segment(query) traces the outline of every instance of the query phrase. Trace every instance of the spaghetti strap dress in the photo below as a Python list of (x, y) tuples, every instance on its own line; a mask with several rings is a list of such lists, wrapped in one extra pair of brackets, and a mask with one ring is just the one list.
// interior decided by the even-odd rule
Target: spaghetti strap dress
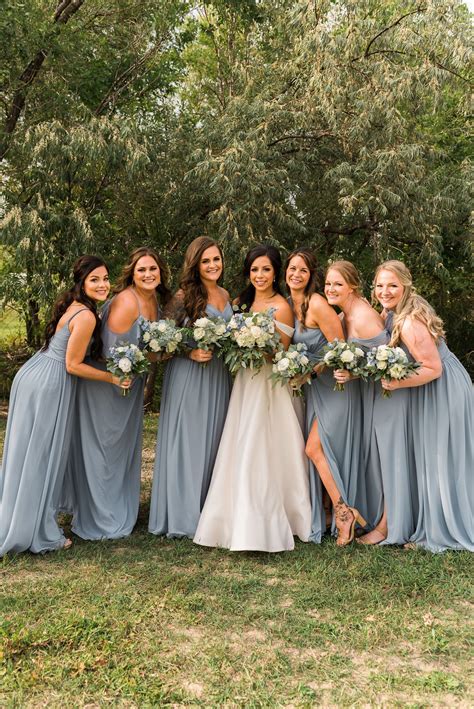
[(23, 365), (14, 378), (9, 401), (9, 410), (0, 477), (0, 556), (28, 550), (34, 553), (44, 552), (62, 548), (66, 540), (56, 520), (57, 501), (62, 486), (71, 436), (73, 419), (73, 405), (78, 379), (66, 372), (65, 359), (70, 333), (69, 326), (73, 318), (87, 308), (83, 308), (72, 315), (66, 323), (51, 339), (47, 350), (41, 350)]
[[(313, 380), (303, 386), (306, 403), (305, 430), (307, 439), (315, 421), (317, 420), (319, 437), (326, 459), (339, 492), (345, 503), (351, 506), (355, 505), (360, 484), (361, 472), (361, 442), (362, 434), (360, 389), (357, 381), (350, 381), (345, 386), (344, 391), (334, 391), (335, 381), (331, 370), (325, 369)], [(318, 472), (313, 463), (309, 460), (312, 517), (310, 541), (320, 543), (326, 529), (325, 513), (322, 501), (322, 486)], [(295, 343), (303, 343), (307, 346), (310, 358), (316, 363), (322, 358), (322, 348), (328, 343), (320, 328), (311, 328), (301, 329), (299, 321), (295, 318), (295, 333), (293, 339)], [(332, 531), (335, 532), (335, 523), (333, 518)]]
[[(176, 356), (167, 364), (163, 385), (149, 520), (149, 532), (156, 535), (193, 538), (209, 486), (212, 472), (227, 412), (232, 381), (229, 373), (222, 360), (215, 355), (205, 366), (186, 357)], [(233, 315), (232, 306), (228, 302), (222, 312), (210, 304), (206, 305), (206, 316), (215, 318), (220, 317), (228, 321)]]
[[(245, 550), (276, 552), (294, 549), (294, 535), (307, 542), (311, 531), (311, 505), (309, 493), (308, 465), (304, 450), (304, 439), (292, 401), (292, 396), (287, 385), (273, 387), (269, 377), (272, 371), (272, 365), (266, 363), (258, 373), (244, 369), (240, 370), (235, 379), (226, 420), (207, 497), (194, 538), (196, 544), (213, 547), (221, 547), (236, 551)], [(294, 329), (275, 321), (280, 330), (291, 335)]]
[[(63, 496), (72, 500), (73, 508), (72, 532), (85, 540), (114, 539), (130, 535), (137, 520), (139, 505), (141, 470), (144, 374), (135, 378), (127, 396), (122, 396), (119, 387), (106, 382), (81, 379), (78, 384), (74, 415), (75, 424), (68, 464), (67, 481), (73, 488)], [(101, 332), (104, 359), (108, 357), (110, 348), (124, 342), (140, 345), (140, 330), (137, 318), (128, 331), (120, 334), (113, 332), (107, 323), (112, 300), (103, 308)], [(99, 369), (106, 370), (106, 363), (90, 359), (87, 363)]]

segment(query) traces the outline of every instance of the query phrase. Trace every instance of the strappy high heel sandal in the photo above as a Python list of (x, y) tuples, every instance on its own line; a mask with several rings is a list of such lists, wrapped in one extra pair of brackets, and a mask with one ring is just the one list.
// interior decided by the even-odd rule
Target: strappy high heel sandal
[[(357, 522), (363, 527), (367, 526), (367, 523), (356, 508), (353, 508), (344, 503), (341, 497), (334, 507), (335, 512), (336, 526), (338, 532), (338, 536), (336, 542), (337, 546), (347, 546), (353, 541), (355, 532), (355, 526)], [(349, 515), (352, 515), (352, 520), (348, 536), (345, 538), (341, 536), (341, 530), (340, 523), (346, 523), (349, 519)]]

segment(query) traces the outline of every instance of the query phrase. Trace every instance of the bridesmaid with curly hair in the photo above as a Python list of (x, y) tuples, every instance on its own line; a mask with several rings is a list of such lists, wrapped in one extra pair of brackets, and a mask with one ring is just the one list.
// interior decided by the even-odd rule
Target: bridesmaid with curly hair
[(87, 255), (79, 258), (74, 265), (73, 273), (74, 285), (56, 301), (51, 319), (46, 328), (44, 346), (18, 372), (12, 384), (2, 466), (0, 472), (0, 555), (28, 550), (35, 553), (71, 547), (71, 540), (65, 538), (56, 521), (57, 499), (64, 476), (73, 423), (73, 403), (80, 378), (102, 383), (110, 391), (118, 391), (119, 379), (108, 372), (97, 370), (84, 361), (86, 350), (92, 338), (91, 351), (96, 352), (101, 349), (100, 324), (96, 310), (97, 303), (106, 299), (110, 289), (107, 266), (101, 258)]
[[(141, 473), (144, 374), (133, 379), (128, 397), (121, 396), (119, 390), (108, 388), (99, 382), (81, 382), (76, 401), (76, 426), (72, 442), (67, 479), (72, 489), (66, 491), (72, 499), (73, 514), (72, 531), (81, 538), (91, 540), (120, 538), (132, 533), (138, 515)], [(123, 342), (140, 345), (139, 316), (155, 321), (159, 316), (160, 307), (166, 304), (170, 295), (167, 285), (168, 270), (165, 263), (153, 249), (141, 246), (133, 251), (119, 278), (114, 297), (105, 305), (102, 315), (102, 359), (91, 359), (90, 363), (99, 371), (105, 369), (110, 347)]]
[[(419, 511), (410, 543), (437, 553), (448, 549), (466, 549), (474, 552), (474, 460), (473, 435), (474, 419), (472, 385), (468, 374), (454, 354), (447, 347), (442, 322), (428, 302), (415, 292), (410, 271), (401, 261), (389, 260), (378, 266), (375, 277), (375, 294), (386, 314), (386, 326), (391, 334), (390, 344), (402, 346), (412, 359), (420, 361), (422, 366), (412, 375), (401, 381), (382, 380), (382, 386), (395, 394), (385, 403), (389, 406), (398, 394), (409, 393), (409, 423), (412, 430), (416, 477), (418, 487)], [(384, 480), (384, 490), (386, 505), (397, 495), (396, 481)], [(390, 516), (377, 525), (382, 539), (390, 527)], [(386, 414), (380, 410), (380, 419)]]
[[(222, 361), (210, 351), (195, 347), (185, 356), (176, 356), (168, 363), (164, 377), (149, 521), (149, 531), (156, 535), (193, 538), (208, 489), (212, 471), (227, 411), (231, 385), (231, 378)], [(180, 325), (189, 325), (204, 316), (229, 320), (233, 313), (227, 292), (220, 284), (223, 274), (223, 256), (220, 246), (212, 239), (206, 236), (195, 238), (186, 250), (179, 288), (168, 310), (168, 314)]]

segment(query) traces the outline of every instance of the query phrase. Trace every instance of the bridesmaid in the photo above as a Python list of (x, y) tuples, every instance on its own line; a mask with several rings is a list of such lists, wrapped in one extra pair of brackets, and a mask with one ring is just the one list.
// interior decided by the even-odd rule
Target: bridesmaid
[[(311, 377), (313, 381), (304, 387), (306, 403), (306, 453), (310, 460), (310, 488), (312, 508), (312, 522), (311, 541), (319, 543), (326, 529), (325, 513), (323, 509), (321, 481), (329, 494), (335, 513), (335, 524), (337, 531), (337, 544), (344, 547), (353, 540), (355, 521), (366, 524), (353, 507), (357, 490), (360, 459), (359, 451), (360, 435), (360, 401), (349, 386), (342, 392), (335, 392), (333, 374), (319, 366)], [(295, 326), (294, 343), (305, 343), (315, 364), (321, 359), (323, 347), (331, 340), (344, 338), (341, 322), (335, 311), (322, 296), (317, 293), (317, 262), (311, 250), (304, 247), (291, 252), (285, 264), (286, 283), (291, 295), (290, 301), (295, 315)]]
[[(128, 397), (122, 397), (118, 389), (107, 388), (100, 382), (80, 382), (76, 401), (76, 418), (78, 422), (73, 436), (69, 461), (69, 478), (72, 482), (73, 515), (72, 530), (79, 537), (90, 540), (111, 539), (127, 536), (132, 532), (138, 515), (141, 469), (144, 375), (134, 378)], [(153, 249), (141, 246), (132, 252), (118, 282), (113, 299), (105, 305), (102, 316), (103, 359), (108, 356), (110, 347), (123, 342), (140, 345), (139, 316), (155, 321), (159, 315), (158, 296), (163, 304), (169, 299), (166, 265)], [(106, 369), (105, 361), (96, 359), (90, 363), (100, 372)]]
[(393, 393), (392, 399), (403, 392), (409, 392), (410, 406), (410, 422), (413, 429), (415, 464), (419, 498), (419, 511), (415, 530), (411, 538), (412, 543), (436, 552), (452, 549), (466, 549), (474, 552), (474, 492), (473, 413), (472, 384), (466, 371), (455, 356), (448, 348), (444, 339), (443, 323), (428, 303), (413, 288), (411, 275), (404, 263), (397, 261), (387, 261), (378, 267), (375, 278), (375, 294), (387, 313), (387, 327), (391, 333), (391, 344), (400, 344), (412, 358), (423, 363), (416, 373), (404, 380), (390, 382), (382, 379), (382, 386)]
[(110, 289), (107, 266), (101, 258), (94, 256), (83, 256), (74, 263), (73, 275), (74, 285), (56, 301), (51, 319), (45, 331), (45, 345), (18, 372), (12, 385), (2, 467), (0, 471), (0, 556), (10, 552), (30, 551), (36, 553), (70, 547), (72, 542), (65, 538), (56, 521), (56, 505), (64, 474), (73, 421), (72, 412), (78, 377), (103, 382), (111, 391), (121, 382), (110, 373), (97, 370), (83, 361), (92, 336), (92, 351), (97, 352), (101, 347), (99, 321), (96, 311), (96, 303), (106, 299)]
[[(151, 534), (193, 538), (206, 496), (227, 410), (232, 380), (222, 361), (211, 351), (195, 348), (186, 356), (176, 356), (168, 364), (164, 378), (149, 522), (149, 530)], [(206, 235), (195, 239), (188, 247), (185, 255), (179, 290), (171, 303), (169, 313), (180, 325), (192, 323), (199, 318), (205, 316), (229, 320), (233, 313), (227, 291), (219, 285), (223, 272), (223, 256), (219, 245)]]

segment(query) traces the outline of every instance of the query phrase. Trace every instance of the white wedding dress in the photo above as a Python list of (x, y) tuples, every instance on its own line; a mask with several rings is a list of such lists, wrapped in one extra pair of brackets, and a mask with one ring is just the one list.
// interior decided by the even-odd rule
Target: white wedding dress
[[(269, 376), (272, 370), (268, 363), (258, 373), (245, 369), (240, 370), (235, 380), (210, 486), (194, 539), (200, 545), (226, 548), (232, 550), (253, 550), (275, 552), (294, 549), (294, 535), (307, 542), (311, 529), (311, 506), (309, 494), (308, 462), (304, 451), (305, 445), (301, 429), (293, 404), (289, 387), (278, 384), (273, 388)], [(291, 336), (294, 329), (275, 320), (279, 329)]]

